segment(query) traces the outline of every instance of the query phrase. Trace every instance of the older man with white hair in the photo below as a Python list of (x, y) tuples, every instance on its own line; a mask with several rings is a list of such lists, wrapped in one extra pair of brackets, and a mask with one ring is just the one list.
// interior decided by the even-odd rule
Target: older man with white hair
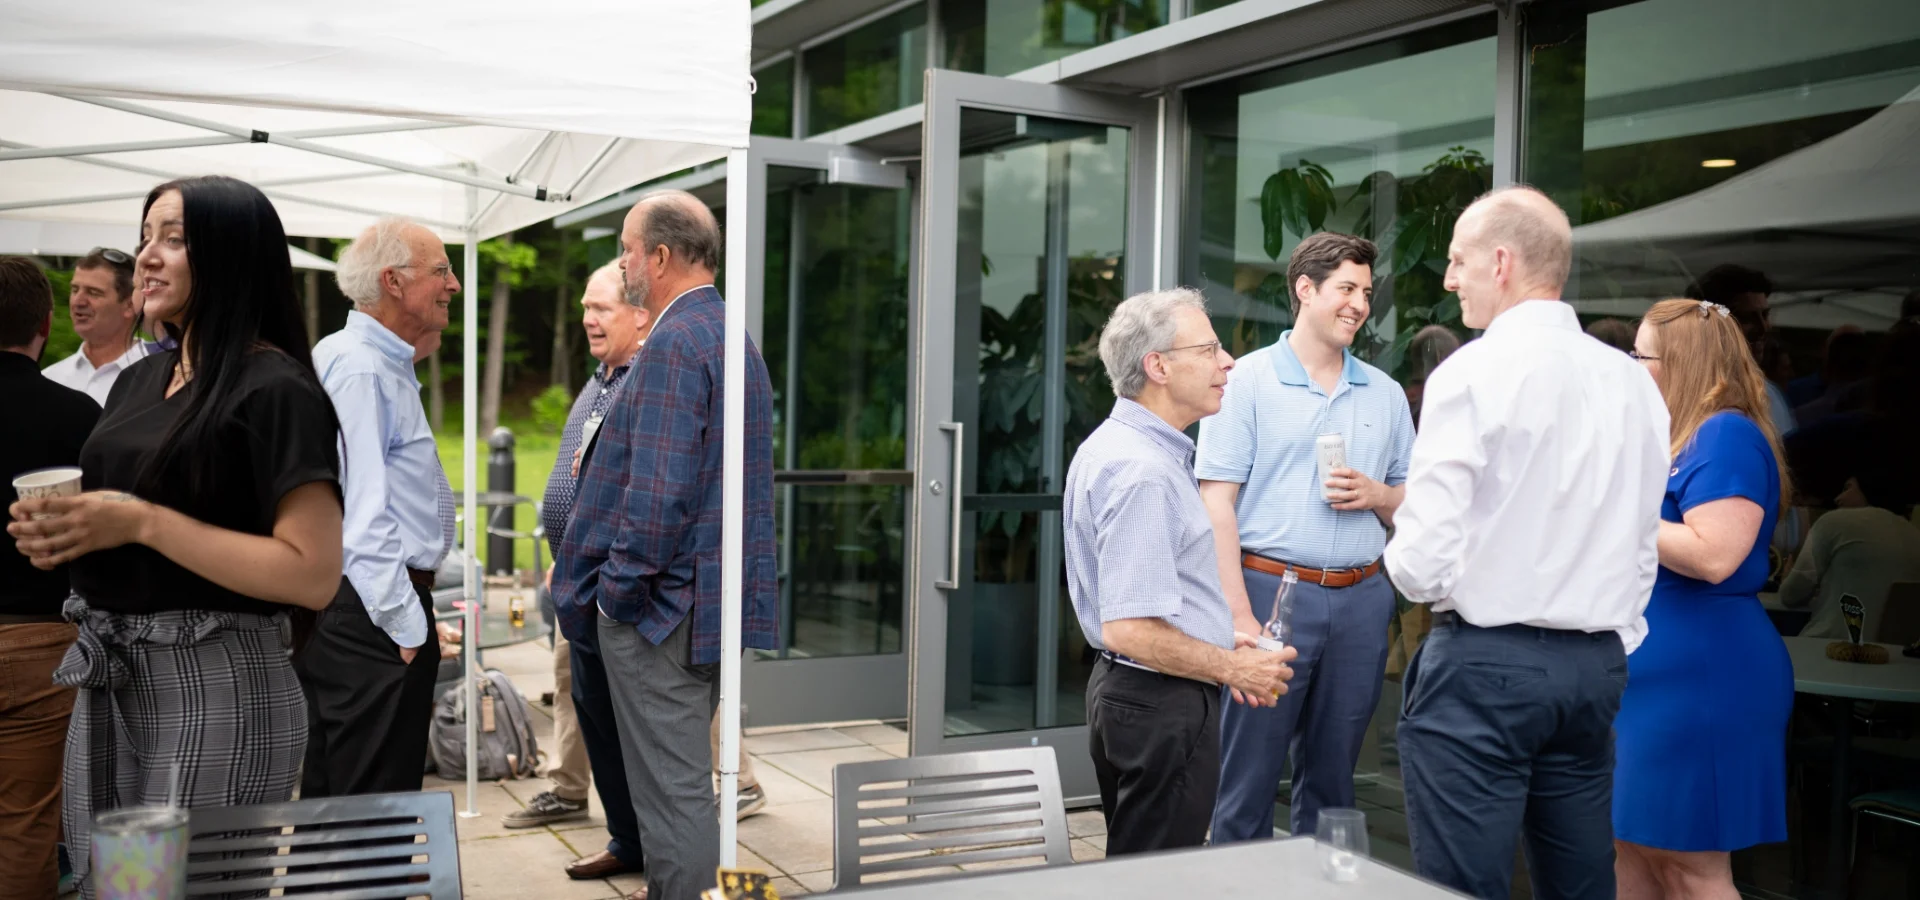
[(302, 798), (421, 789), (439, 651), (430, 602), (433, 574), (451, 546), (453, 502), (420, 395), (414, 368), (416, 345), (430, 346), (435, 334), (447, 328), (451, 298), (460, 288), (440, 239), (427, 229), (401, 218), (379, 220), (339, 254), (336, 279), (354, 307), (344, 328), (314, 347), (314, 364), (341, 418), (344, 503), (344, 576), (334, 601), (321, 615), (313, 640), (295, 660), (309, 707), (309, 733), (302, 785)]

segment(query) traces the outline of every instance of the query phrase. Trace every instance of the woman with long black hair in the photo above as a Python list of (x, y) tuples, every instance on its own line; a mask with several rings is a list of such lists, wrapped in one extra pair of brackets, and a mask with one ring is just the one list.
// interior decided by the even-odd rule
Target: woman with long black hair
[(80, 688), (68, 733), (64, 777), (64, 831), (83, 893), (88, 893), (88, 835), (94, 814), (117, 807), (166, 802), (171, 772), (178, 766), (181, 804), (191, 807), (283, 801), (291, 797), (307, 736), (306, 708), (282, 638), (282, 617), (293, 611), (308, 617), (331, 601), (341, 574), (342, 519), (336, 415), (314, 372), (278, 214), (260, 190), (230, 177), (200, 177), (161, 184), (146, 198), (135, 282), (147, 316), (179, 346), (136, 363), (114, 385), (98, 425), (81, 452), (82, 495), (14, 503), (8, 528), (19, 549), (43, 569), (68, 562), (73, 592), (64, 612), (80, 633), (55, 675), (56, 682)]

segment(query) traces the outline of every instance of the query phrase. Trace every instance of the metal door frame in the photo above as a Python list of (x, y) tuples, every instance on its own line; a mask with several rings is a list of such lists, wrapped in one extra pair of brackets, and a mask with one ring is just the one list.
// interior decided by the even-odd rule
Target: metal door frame
[[(1097, 799), (1085, 725), (954, 737), (945, 736), (948, 594), (968, 581), (969, 562), (959, 555), (965, 477), (963, 424), (953, 421), (955, 289), (959, 199), (960, 124), (963, 107), (1129, 128), (1129, 148), (1125, 277), (1132, 293), (1153, 288), (1155, 176), (1159, 161), (1157, 101), (953, 71), (927, 70), (922, 132), (918, 322), (915, 333), (913, 407), (909, 455), (918, 477), (910, 509), (910, 685), (909, 746), (914, 755), (1020, 746), (1054, 746), (1069, 803)], [(1036, 691), (1049, 688), (1036, 677)]]
[[(874, 655), (770, 660), (748, 651), (742, 671), (742, 695), (748, 709), (747, 720), (755, 726), (902, 718), (908, 713), (907, 683), (911, 619), (912, 554), (909, 548), (904, 555), (907, 583), (903, 588), (902, 643), (900, 652)], [(855, 147), (755, 135), (748, 151), (747, 274), (745, 292), (748, 331), (756, 342), (764, 343), (764, 314), (768, 170), (771, 165), (823, 171), (826, 183), (907, 190), (906, 169), (885, 163), (874, 153)], [(785, 472), (776, 464), (777, 484), (913, 483), (911, 471)], [(915, 508), (909, 490), (906, 516), (909, 529)], [(783, 578), (788, 569), (784, 555), (780, 566)]]

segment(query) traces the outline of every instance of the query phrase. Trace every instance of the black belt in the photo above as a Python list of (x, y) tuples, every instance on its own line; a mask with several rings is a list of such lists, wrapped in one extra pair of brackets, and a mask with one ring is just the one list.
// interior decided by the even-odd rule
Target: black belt
[(1486, 631), (1502, 631), (1513, 630), (1531, 633), (1541, 633), (1598, 639), (1615, 634), (1610, 630), (1590, 632), (1578, 629), (1560, 629), (1516, 623), (1493, 626), (1480, 626), (1466, 620), (1453, 610), (1433, 612), (1433, 621), (1436, 626), (1453, 626), (1470, 628)]
[(1108, 660), (1158, 674), (1157, 670), (1124, 655), (1108, 650), (1101, 650), (1100, 655)]
[(409, 567), (405, 570), (410, 580), (416, 587), (432, 592), (436, 579), (436, 572), (429, 570), (417, 569)]
[(32, 624), (61, 623), (65, 621), (64, 617), (59, 613), (33, 614), (10, 614), (0, 613), (0, 625), (17, 625)]

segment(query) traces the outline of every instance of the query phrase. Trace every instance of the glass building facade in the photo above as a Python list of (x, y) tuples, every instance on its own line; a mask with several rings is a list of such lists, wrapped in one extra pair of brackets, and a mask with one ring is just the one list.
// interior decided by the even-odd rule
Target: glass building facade
[[(1422, 384), (1452, 343), (1474, 339), (1441, 282), (1453, 220), (1481, 192), (1514, 182), (1537, 185), (1564, 208), (1575, 226), (1575, 266), (1565, 294), (1587, 325), (1634, 322), (1654, 301), (1687, 294), (1710, 271), (1736, 265), (1768, 286), (1764, 312), (1742, 313), (1766, 375), (1793, 415), (1785, 442), (1798, 509), (1775, 539), (1774, 589), (1829, 603), (1835, 574), (1862, 565), (1831, 550), (1853, 484), (1872, 483), (1873, 504), (1911, 518), (1920, 448), (1920, 5), (1908, 0), (1636, 0), (1521, 4), (1513, 13), (1466, 5), (1422, 19), (1376, 23), (1342, 0), (1303, 4), (1291, 14), (1326, 38), (1210, 68), (1206, 22), (1247, 14), (1229, 0), (940, 0), (881, 6), (784, 49), (758, 66), (753, 133), (795, 142), (822, 135), (869, 165), (905, 169), (907, 188), (862, 186), (826, 169), (768, 167), (760, 340), (776, 393), (784, 648), (767, 658), (810, 661), (905, 655), (913, 684), (869, 684), (862, 690), (913, 694), (914, 753), (1055, 742), (1071, 783), (1091, 654), (1070, 609), (1062, 571), (1059, 493), (1065, 465), (1113, 402), (1094, 344), (1113, 304), (1149, 286), (1195, 285), (1207, 295), (1217, 331), (1236, 356), (1272, 343), (1290, 324), (1283, 274), (1292, 247), (1315, 230), (1359, 233), (1381, 245), (1372, 313), (1353, 350), (1400, 382), (1418, 416)], [(1803, 694), (1793, 727), (1793, 844), (1736, 852), (1735, 879), (1752, 896), (1817, 896), (1827, 882), (1823, 855), (1841, 833), (1828, 822), (1830, 711), (1850, 714), (1865, 731), (1852, 790), (1913, 786), (1915, 708), (1886, 703), (1863, 707)], [(947, 209), (926, 208), (930, 68), (1061, 88), (1147, 111), (1133, 125), (986, 103), (962, 107), (955, 123), (957, 193)], [(1354, 777), (1380, 859), (1411, 869), (1395, 733), (1402, 675), (1431, 628), (1427, 608), (1401, 601), (1389, 629), (1386, 680)], [(1893, 835), (1863, 828), (1855, 880), (1864, 897), (1911, 890)], [(956, 470), (913, 471), (919, 447), (952, 441)], [(953, 423), (916, 419), (925, 391), (951, 392)], [(923, 553), (953, 508), (956, 570), (947, 573), (945, 545)], [(950, 321), (921, 322), (930, 291), (951, 292)], [(1864, 587), (1889, 604), (1920, 592), (1904, 581)], [(929, 340), (953, 347), (950, 369), (924, 366)], [(933, 250), (954, 263), (934, 285), (919, 271)], [(1906, 643), (1899, 611), (1889, 605), (1883, 641)], [(1784, 634), (1795, 634), (1807, 613), (1773, 609)], [(814, 477), (843, 470), (884, 474), (855, 484)], [(926, 246), (929, 222), (954, 246)]]

